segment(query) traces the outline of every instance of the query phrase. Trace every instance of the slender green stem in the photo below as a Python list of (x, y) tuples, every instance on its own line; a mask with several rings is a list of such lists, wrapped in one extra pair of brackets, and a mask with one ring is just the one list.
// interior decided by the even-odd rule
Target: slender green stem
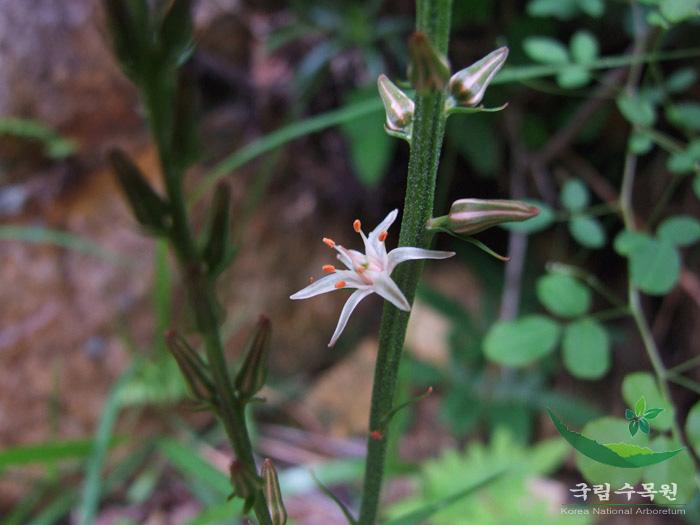
[(680, 374), (700, 365), (700, 356), (696, 356), (668, 370), (669, 374)]
[[(385, 302), (379, 336), (379, 348), (375, 370), (369, 427), (373, 434), (368, 438), (362, 501), (359, 519), (359, 525), (372, 525), (376, 522), (386, 458), (388, 425), (384, 425), (386, 417), (393, 408), (399, 366), (409, 317), (409, 313), (401, 311)], [(424, 226), (432, 215), (436, 180), (446, 118), (444, 110), (445, 97), (444, 92), (430, 92), (417, 94), (404, 209), (399, 242), (399, 246), (412, 246), (428, 248), (430, 236)], [(417, 5), (417, 30), (426, 34), (440, 52), (445, 53), (447, 48), (452, 0), (418, 0)], [(394, 273), (395, 280), (411, 303), (424, 266), (421, 261), (403, 263)]]
[[(641, 302), (641, 294), (629, 275), (628, 280), (628, 306), (655, 374), (659, 390), (666, 401), (673, 406), (673, 399), (670, 392), (669, 383), (669, 374), (663, 362), (648, 322), (645, 316)], [(628, 147), (625, 157), (620, 195), (620, 207), (626, 230), (636, 231), (632, 198), (638, 159), (635, 153)], [(642, 54), (645, 46), (645, 39), (640, 28), (644, 24), (640, 22), (641, 13), (635, 1), (630, 1), (637, 36), (635, 44), (634, 54)], [(633, 97), (637, 94), (637, 86), (641, 77), (641, 64), (635, 64), (630, 70), (626, 85), (626, 92)], [(687, 445), (677, 420), (674, 416), (672, 423), (671, 432), (676, 442), (681, 445)], [(700, 487), (700, 478), (698, 474), (698, 464), (696, 458), (690, 453), (688, 454), (694, 465), (696, 473), (696, 482)]]
[[(148, 107), (151, 127), (158, 149), (165, 186), (172, 215), (172, 224), (169, 237), (183, 273), (190, 302), (195, 315), (197, 327), (203, 338), (207, 359), (219, 400), (219, 414), (237, 459), (249, 465), (257, 472), (252, 446), (245, 420), (245, 403), (238, 399), (228, 372), (216, 312), (216, 301), (211, 281), (206, 273), (189, 224), (186, 203), (182, 188), (182, 174), (173, 162), (170, 143), (164, 130), (166, 115), (169, 109), (163, 107), (163, 100), (168, 98), (167, 81), (147, 82), (144, 87), (144, 98)], [(263, 494), (260, 490), (252, 506), (260, 525), (273, 525)]]

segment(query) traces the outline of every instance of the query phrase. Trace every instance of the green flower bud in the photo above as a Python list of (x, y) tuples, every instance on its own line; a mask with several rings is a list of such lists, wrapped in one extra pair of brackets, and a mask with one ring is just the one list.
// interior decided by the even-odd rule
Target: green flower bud
[(140, 170), (122, 150), (114, 150), (109, 154), (109, 159), (116, 173), (118, 182), (128, 201), (138, 222), (147, 229), (156, 234), (165, 234), (169, 228), (171, 217), (168, 203), (155, 192)]
[(522, 201), (508, 200), (461, 199), (454, 202), (451, 207), (448, 215), (430, 219), (427, 226), (427, 230), (447, 230), (453, 233), (470, 236), (502, 223), (524, 221), (539, 214), (539, 209), (531, 204)]
[(248, 512), (254, 503), (257, 493), (262, 486), (262, 481), (253, 467), (239, 460), (234, 460), (229, 466), (230, 479), (233, 490), (231, 497), (239, 497), (245, 500), (244, 513)]
[(448, 62), (446, 58), (434, 48), (428, 37), (424, 33), (416, 32), (411, 37), (409, 41), (409, 51), (411, 59), (409, 69), (409, 78), (415, 89), (419, 92), (424, 92), (432, 90), (438, 91), (442, 91), (447, 84), (450, 74), (450, 70)]
[(504, 64), (507, 58), (509, 51), (507, 47), (502, 47), (490, 53), (486, 56), (468, 67), (454, 74), (449, 81), (449, 90), (451, 95), (447, 105), (453, 106), (474, 107), (482, 101), (487, 88), (496, 74)]
[(114, 51), (124, 71), (134, 81), (141, 79), (145, 68), (145, 55), (149, 54), (148, 44), (150, 16), (147, 2), (130, 2), (123, 0), (103, 0), (103, 4), (106, 15), (107, 24), (111, 34)]
[(166, 343), (169, 350), (176, 361), (179, 368), (185, 379), (191, 394), (194, 398), (200, 401), (215, 405), (217, 397), (215, 388), (211, 379), (210, 379), (208, 367), (196, 351), (187, 342), (184, 338), (171, 329), (165, 335)]
[(265, 459), (262, 466), (261, 473), (263, 480), (263, 491), (267, 504), (271, 519), (273, 525), (285, 525), (287, 521), (287, 513), (283, 503), (277, 473), (275, 467), (270, 459)]
[(385, 108), (386, 118), (385, 129), (390, 135), (405, 139), (410, 141), (415, 105), (413, 101), (387, 77), (383, 74), (378, 77), (378, 90)]
[(271, 328), (270, 320), (266, 317), (261, 315), (258, 322), (251, 340), (249, 344), (245, 359), (235, 379), (235, 385), (236, 389), (243, 400), (247, 400), (253, 397), (264, 385), (267, 377), (269, 352), (270, 348)]

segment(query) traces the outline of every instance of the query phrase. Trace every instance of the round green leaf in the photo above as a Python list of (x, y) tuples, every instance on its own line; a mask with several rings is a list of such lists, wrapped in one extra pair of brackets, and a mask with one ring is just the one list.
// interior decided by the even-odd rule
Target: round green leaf
[(576, 279), (570, 276), (557, 273), (551, 273), (538, 279), (537, 284), (537, 296), (541, 303), (551, 312), (556, 315), (563, 317), (577, 317), (586, 313), (591, 306), (591, 292), (586, 286)]
[(662, 295), (670, 291), (677, 283), (680, 273), (680, 256), (677, 250), (669, 241), (662, 239), (650, 239), (645, 243), (634, 248), (629, 254), (631, 278), (635, 286), (644, 292), (653, 295)]
[(689, 144), (685, 150), (671, 154), (668, 159), (667, 164), (667, 168), (671, 171), (679, 174), (692, 172), (700, 169), (700, 139), (694, 139)]
[(596, 249), (602, 248), (606, 244), (607, 238), (605, 230), (599, 221), (594, 218), (586, 216), (578, 216), (571, 219), (568, 225), (570, 234), (578, 243), (587, 248)]
[(679, 69), (671, 74), (666, 80), (666, 90), (672, 93), (677, 93), (685, 91), (693, 85), (697, 81), (698, 75), (696, 71), (691, 67), (688, 67)]
[(552, 273), (544, 276), (538, 280), (536, 288), (538, 298), (543, 305), (551, 312), (556, 315), (569, 318), (581, 316), (589, 310), (591, 303), (591, 293), (589, 289), (578, 280), (570, 276), (556, 273)]
[(525, 52), (532, 60), (543, 63), (552, 64), (565, 64), (569, 62), (568, 52), (565, 46), (560, 42), (555, 39), (547, 37), (539, 37), (535, 36), (526, 38), (523, 43), (523, 48)]
[(674, 410), (672, 406), (664, 400), (659, 391), (654, 377), (650, 374), (645, 372), (638, 372), (626, 375), (622, 385), (622, 392), (624, 400), (628, 406), (634, 406), (642, 395), (646, 400), (646, 407), (650, 409), (653, 408), (660, 408), (664, 410), (651, 421), (652, 427), (659, 430), (667, 430), (671, 428), (674, 415)]
[(577, 378), (591, 380), (598, 379), (605, 375), (610, 368), (611, 363), (610, 354), (610, 342), (608, 334), (604, 327), (596, 320), (589, 318), (582, 318), (566, 326), (564, 330), (562, 345), (563, 351), (563, 362), (568, 371)]
[(588, 84), (591, 78), (589, 71), (586, 67), (579, 65), (570, 65), (562, 68), (556, 77), (557, 83), (561, 88), (568, 89), (572, 89), (582, 87)]
[(523, 222), (506, 223), (499, 226), (510, 231), (514, 231), (524, 233), (535, 233), (546, 229), (551, 226), (554, 221), (554, 213), (551, 207), (540, 201), (529, 199), (525, 199), (525, 201), (536, 206), (540, 209), (540, 213), (536, 216)]
[(585, 64), (592, 62), (596, 59), (599, 53), (599, 47), (596, 38), (588, 31), (582, 30), (584, 31), (578, 31), (572, 38), (570, 44), (572, 58), (578, 63)]
[(675, 216), (667, 219), (660, 224), (656, 233), (660, 239), (664, 239), (677, 246), (687, 246), (696, 243), (700, 238), (700, 221), (691, 216)]
[(659, 3), (660, 13), (669, 21), (673, 23), (680, 22), (690, 17), (697, 16), (700, 3), (698, 0), (665, 0)]
[[(600, 17), (604, 13), (605, 9), (605, 4), (603, 0), (578, 0), (577, 4), (580, 9), (584, 12), (590, 16), (595, 17)], [(561, 0), (557, 0), (560, 2), (561, 4)]]
[(669, 109), (666, 114), (669, 121), (678, 126), (693, 131), (700, 130), (700, 104), (692, 102), (682, 102), (676, 104)]
[[(581, 431), (583, 436), (601, 443), (627, 443), (643, 447), (648, 444), (648, 436), (638, 431), (634, 437), (630, 435), (628, 422), (621, 418), (603, 417), (591, 421), (585, 425)], [(634, 485), (642, 478), (642, 469), (623, 468), (606, 465), (577, 452), (576, 457), (576, 464), (583, 477), (590, 483), (609, 483), (615, 487), (620, 487), (626, 482)]]
[(622, 230), (616, 237), (614, 241), (614, 249), (619, 255), (628, 256), (636, 248), (644, 245), (652, 239), (649, 235), (638, 232), (627, 230)]
[(650, 102), (637, 96), (633, 97), (623, 92), (617, 99), (617, 104), (620, 111), (623, 115), (630, 123), (644, 127), (651, 127), (654, 123), (656, 119), (656, 115), (654, 107)]
[(695, 403), (688, 413), (685, 425), (685, 429), (688, 442), (694, 449), (696, 454), (700, 454), (700, 401)]
[(631, 134), (629, 142), (629, 146), (633, 153), (639, 155), (643, 155), (647, 153), (651, 150), (653, 146), (653, 142), (651, 138), (648, 134), (639, 131), (635, 131)]
[(484, 351), (486, 356), (493, 361), (506, 366), (517, 367), (525, 366), (550, 353), (554, 350), (559, 337), (560, 327), (556, 322), (544, 316), (538, 315), (530, 315), (515, 321), (501, 321), (494, 324), (487, 334), (484, 340)]
[(590, 200), (590, 196), (587, 186), (579, 179), (573, 178), (567, 180), (564, 185), (561, 192), (561, 202), (564, 207), (571, 211), (580, 211), (584, 209), (588, 206)]
[[(644, 482), (653, 483), (657, 491), (664, 485), (677, 484), (677, 492), (675, 501), (671, 501), (660, 493), (656, 494), (654, 502), (662, 504), (666, 503), (679, 504), (688, 503), (696, 489), (694, 465), (686, 449), (675, 456), (663, 462), (646, 467), (643, 471)], [(651, 441), (650, 446), (653, 450), (664, 450), (677, 449), (681, 447), (676, 441), (664, 436), (659, 436)]]

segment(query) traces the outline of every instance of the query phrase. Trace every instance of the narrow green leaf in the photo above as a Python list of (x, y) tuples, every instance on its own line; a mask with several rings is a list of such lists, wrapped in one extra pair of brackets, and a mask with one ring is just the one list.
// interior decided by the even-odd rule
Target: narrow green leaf
[(613, 443), (605, 445), (568, 429), (552, 411), (548, 410), (549, 415), (557, 430), (577, 451), (598, 462), (615, 467), (626, 468), (637, 468), (655, 464), (671, 458), (683, 450), (682, 448), (661, 452), (654, 452), (651, 448), (625, 443)]
[(641, 418), (639, 421), (639, 426), (640, 430), (646, 434), (650, 434), (650, 426), (648, 422), (645, 418)]
[(79, 511), (80, 525), (92, 525), (102, 492), (102, 471), (106, 458), (109, 444), (112, 440), (112, 433), (117, 416), (121, 407), (123, 389), (130, 381), (136, 369), (135, 363), (130, 368), (123, 372), (112, 388), (104, 405), (95, 435), (92, 450), (86, 466), (86, 474)]
[(642, 416), (643, 414), (646, 410), (646, 398), (642, 395), (637, 401), (635, 404), (635, 415), (638, 417)]
[[(5, 468), (33, 464), (43, 464), (47, 465), (62, 461), (70, 460), (81, 459), (87, 456), (92, 448), (93, 440), (75, 440), (73, 441), (56, 441), (12, 447), (0, 451), (0, 470)], [(113, 439), (110, 445), (116, 444), (117, 440)]]
[(649, 409), (644, 412), (643, 417), (649, 420), (649, 419), (653, 419), (659, 415), (663, 410), (664, 409), (658, 408), (651, 408), (653, 409)]
[(392, 519), (384, 523), (384, 525), (416, 525), (420, 523), (425, 523), (431, 516), (464, 498), (477, 492), (503, 476), (506, 471), (502, 471), (490, 475), (464, 489), (447, 496), (441, 500), (436, 501), (429, 504), (406, 515)]
[(639, 422), (638, 420), (634, 420), (629, 423), (629, 431), (632, 436), (636, 435), (637, 432), (639, 427)]
[(36, 244), (48, 244), (94, 256), (119, 266), (128, 266), (134, 263), (130, 260), (117, 253), (104, 248), (90, 239), (67, 231), (55, 230), (41, 226), (31, 226), (2, 224), (0, 228), (0, 241), (18, 241)]

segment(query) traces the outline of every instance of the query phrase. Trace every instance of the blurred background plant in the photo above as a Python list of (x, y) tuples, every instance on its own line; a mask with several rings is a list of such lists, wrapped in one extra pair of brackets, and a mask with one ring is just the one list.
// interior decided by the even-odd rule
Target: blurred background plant
[[(513, 467), (491, 484), (414, 523), (454, 523), (465, 515), (477, 523), (512, 523), (513, 517), (535, 523), (579, 523), (558, 513), (575, 482), (677, 481), (688, 516), (656, 518), (658, 523), (697, 523), (700, 501), (695, 483), (700, 434), (697, 344), (700, 309), (698, 199), (700, 195), (697, 60), (698, 3), (691, 0), (622, 2), (469, 0), (455, 3), (450, 55), (452, 64), (469, 64), (501, 44), (512, 52), (489, 92), (488, 106), (510, 103), (503, 113), (451, 117), (439, 175), (436, 214), (445, 213), (453, 199), (472, 196), (532, 199), (543, 210), (536, 220), (478, 236), (512, 260), (504, 267), (471, 247), (440, 239), (441, 247), (459, 252), (454, 264), (428, 272), (418, 295), (400, 380), (400, 397), (405, 400), (433, 385), (435, 394), (397, 415), (392, 441), (385, 517), (389, 521), (432, 507), (488, 475)], [(163, 241), (146, 241), (126, 211), (104, 166), (105, 151), (117, 144), (127, 149), (147, 175), (159, 171), (136, 98), (112, 60), (97, 2), (28, 4), (4, 0), (0, 2), (0, 199), (3, 307), (0, 364), (0, 502), (5, 523), (74, 523), (94, 512), (94, 523), (230, 523), (240, 513), (241, 503), (227, 503), (229, 450), (222, 432), (205, 413), (192, 413), (178, 370), (165, 351), (164, 327), (193, 325), (180, 279)], [(291, 523), (342, 523), (342, 514), (317, 485), (307, 467), (344, 502), (356, 508), (375, 342), (363, 337), (376, 332), (379, 302), (360, 307), (334, 352), (324, 346), (341, 298), (327, 298), (300, 309), (282, 300), (306, 282), (309, 261), (327, 262), (317, 226), (343, 240), (353, 233), (345, 226), (358, 215), (370, 223), (401, 203), (408, 149), (384, 134), (382, 108), (373, 85), (379, 72), (405, 79), (405, 41), (414, 17), (412, 2), (264, 2), (257, 4), (200, 0), (195, 7), (194, 83), (200, 92), (204, 168), (191, 172), (186, 195), (200, 196), (224, 177), (231, 181), (236, 256), (220, 287), (227, 356), (236, 363), (258, 311), (266, 311), (276, 324), (270, 385), (250, 419), (254, 441), (277, 465)], [(550, 407), (583, 435), (603, 440), (630, 440), (623, 411), (641, 396), (665, 411), (654, 420), (650, 437), (634, 436), (658, 450), (673, 448), (679, 435), (689, 449), (672, 461), (630, 474), (568, 453), (542, 409)], [(192, 207), (195, 227), (206, 232), (206, 198)]]

